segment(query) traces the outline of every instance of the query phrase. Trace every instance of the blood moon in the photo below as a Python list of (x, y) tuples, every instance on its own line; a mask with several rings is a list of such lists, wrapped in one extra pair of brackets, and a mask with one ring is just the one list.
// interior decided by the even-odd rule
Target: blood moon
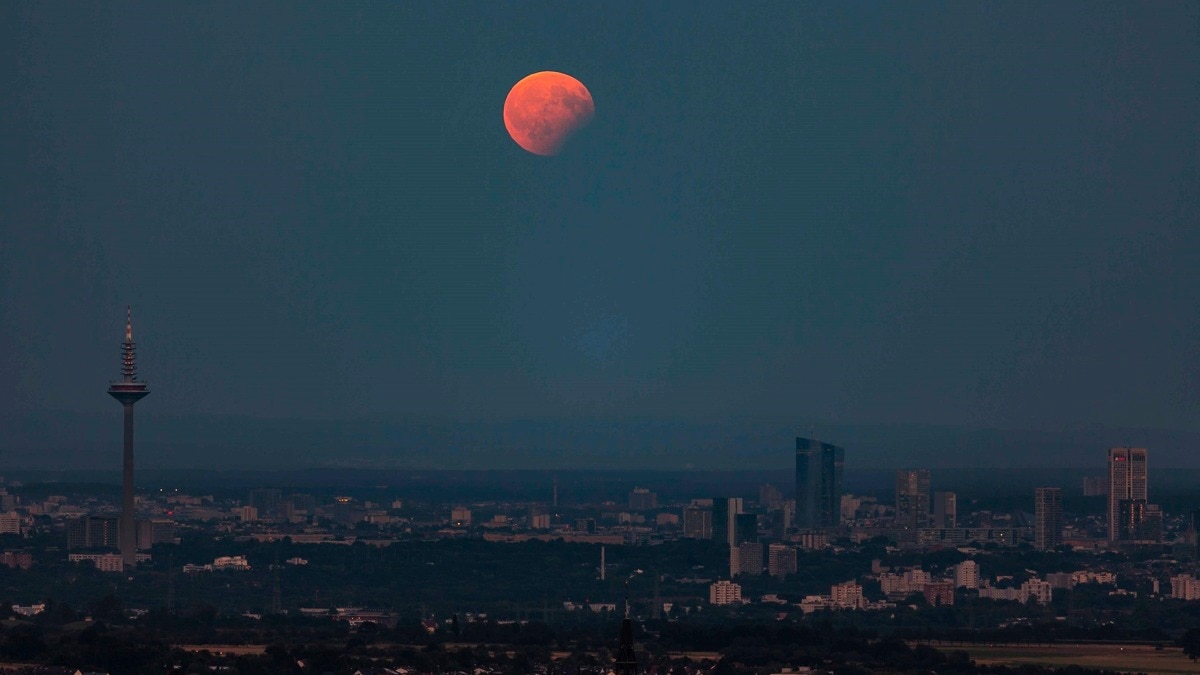
[(525, 150), (538, 155), (548, 156), (557, 154), (567, 139), (590, 121), (594, 113), (594, 104), (590, 93), (582, 83), (569, 75), (552, 71), (542, 71), (527, 76), (514, 85), (506, 98), (503, 110), (505, 127), (515, 142)]

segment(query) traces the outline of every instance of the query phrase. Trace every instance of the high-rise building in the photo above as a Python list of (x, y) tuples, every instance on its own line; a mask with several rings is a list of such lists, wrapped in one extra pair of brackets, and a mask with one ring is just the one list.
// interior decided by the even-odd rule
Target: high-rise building
[(795, 514), (795, 500), (783, 500), (779, 503), (779, 508), (770, 511), (772, 535), (782, 540), (793, 527)]
[(646, 488), (642, 488), (638, 487), (633, 489), (629, 496), (628, 504), (630, 510), (635, 511), (651, 510), (657, 508), (657, 494)]
[(1122, 499), (1117, 502), (1117, 516), (1116, 541), (1136, 541), (1142, 539), (1141, 534), (1143, 527), (1143, 522), (1146, 514), (1147, 504), (1145, 500), (1133, 499)]
[(713, 539), (713, 510), (696, 506), (687, 506), (683, 512), (683, 537), (693, 539)]
[(758, 515), (751, 513), (740, 513), (735, 516), (735, 532), (733, 544), (741, 544), (747, 542), (758, 542)]
[(1053, 487), (1035, 488), (1035, 548), (1042, 550), (1052, 550), (1063, 544), (1063, 526), (1062, 493), (1061, 488)]
[(712, 539), (717, 542), (728, 545), (737, 545), (737, 524), (736, 515), (743, 513), (743, 500), (739, 497), (713, 498), (712, 521)]
[(709, 599), (711, 605), (721, 605), (740, 604), (742, 601), (741, 586), (739, 584), (724, 580), (720, 580), (710, 585), (710, 594)]
[(759, 506), (771, 510), (778, 508), (778, 504), (784, 500), (782, 492), (776, 487), (770, 484), (762, 484), (759, 489), (759, 498), (758, 500)]
[(895, 518), (897, 527), (914, 529), (928, 527), (929, 523), (930, 481), (930, 473), (926, 468), (916, 470), (900, 470), (896, 472), (896, 514)]
[(840, 503), (845, 452), (843, 448), (812, 439), (796, 437), (796, 464), (795, 468), (796, 490), (795, 526), (802, 529), (830, 528), (840, 525)]
[(272, 488), (252, 489), (249, 494), (248, 504), (256, 509), (259, 518), (265, 520), (276, 520), (282, 515), (281, 502), (281, 490)]
[(1137, 538), (1138, 540), (1150, 543), (1161, 543), (1163, 539), (1163, 513), (1160, 506), (1155, 504), (1147, 504), (1143, 515), (1142, 526)]
[(763, 560), (763, 545), (756, 542), (744, 542), (736, 546), (730, 547), (730, 577), (742, 574), (761, 575), (764, 567)]
[(134, 455), (133, 451), (134, 429), (134, 405), (150, 393), (146, 382), (137, 380), (136, 346), (133, 340), (132, 331), (131, 308), (127, 308), (127, 321), (122, 354), (122, 379), (110, 383), (107, 393), (123, 405), (124, 413), (123, 444), (123, 487), (119, 534), (122, 563), (127, 570), (136, 566), (136, 538), (134, 484)]
[(768, 574), (773, 577), (782, 578), (797, 572), (797, 553), (795, 548), (784, 544), (775, 543), (768, 545)]
[[(302, 513), (309, 516), (313, 515), (316, 511), (316, 499), (313, 495), (309, 494), (296, 493), (289, 496), (289, 500), (291, 504), (291, 509), (293, 513)], [(401, 508), (394, 505), (393, 508)]]
[(1108, 484), (1105, 476), (1087, 476), (1082, 479), (1083, 496), (1102, 496), (1108, 494)]
[(966, 560), (955, 566), (954, 574), (956, 587), (964, 587), (973, 589), (978, 588), (979, 582), (979, 566), (974, 560)]
[(352, 526), (357, 520), (357, 514), (351, 497), (343, 496), (336, 496), (332, 508), (334, 522), (346, 526)]
[(120, 523), (118, 517), (103, 515), (91, 515), (80, 517), (69, 522), (67, 526), (67, 549), (77, 549), (119, 548), (119, 539)]
[(173, 544), (178, 542), (175, 536), (175, 522), (165, 519), (154, 519), (137, 521), (137, 539), (136, 543), (138, 550), (150, 550), (154, 544)]
[(933, 521), (933, 527), (938, 528), (957, 528), (957, 520), (956, 493), (952, 492), (934, 492), (933, 508), (934, 512)]
[(1148, 496), (1147, 473), (1147, 448), (1118, 447), (1108, 450), (1108, 517), (1109, 539), (1115, 541), (1136, 539), (1140, 526)]

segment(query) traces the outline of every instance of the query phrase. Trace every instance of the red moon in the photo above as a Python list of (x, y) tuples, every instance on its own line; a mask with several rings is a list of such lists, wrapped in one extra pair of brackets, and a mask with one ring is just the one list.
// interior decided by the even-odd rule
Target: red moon
[(504, 101), (503, 116), (506, 129), (515, 142), (525, 150), (538, 155), (549, 156), (557, 154), (567, 139), (590, 121), (594, 113), (594, 104), (590, 93), (584, 85), (573, 77), (559, 72), (545, 71), (529, 75), (515, 84)]

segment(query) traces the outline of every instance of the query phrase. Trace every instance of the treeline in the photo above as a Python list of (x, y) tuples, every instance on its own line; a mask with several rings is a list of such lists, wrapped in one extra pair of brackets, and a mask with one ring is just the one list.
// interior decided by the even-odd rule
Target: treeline
[[(391, 628), (368, 623), (352, 631), (346, 623), (324, 618), (267, 617), (260, 621), (220, 615), (210, 606), (182, 615), (153, 612), (134, 620), (122, 620), (116, 599), (104, 599), (90, 609), (115, 621), (83, 621), (67, 606), (56, 605), (32, 620), (8, 619), (0, 630), (0, 660), (121, 673), (207, 672), (215, 667), (231, 673), (348, 673), (378, 665), (399, 666), (419, 672), (471, 671), (478, 668), (497, 673), (582, 672), (587, 669), (611, 667), (618, 634), (618, 622), (553, 626), (534, 621), (524, 623), (447, 621), (431, 634), (417, 618), (404, 619)], [(910, 636), (886, 636), (821, 621), (810, 624), (749, 622), (695, 623), (658, 621), (639, 626), (636, 636), (640, 661), (657, 673), (693, 673), (700, 669), (717, 674), (740, 675), (776, 672), (785, 667), (805, 666), (837, 673), (926, 673), (1019, 672), (1001, 667), (980, 667), (963, 653), (913, 643)], [(211, 650), (194, 652), (178, 648), (182, 644), (267, 645), (263, 653), (233, 655)], [(714, 653), (712, 658), (696, 655), (696, 662), (681, 653)], [(1024, 666), (1021, 673), (1055, 672)]]

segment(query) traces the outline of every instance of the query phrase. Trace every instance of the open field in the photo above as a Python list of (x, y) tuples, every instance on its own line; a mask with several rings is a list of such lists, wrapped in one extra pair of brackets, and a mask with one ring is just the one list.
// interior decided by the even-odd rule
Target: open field
[(214, 654), (233, 656), (248, 655), (261, 655), (266, 653), (266, 645), (233, 645), (217, 644), (191, 645), (181, 644), (173, 646), (179, 649), (186, 651), (193, 652), (207, 651)]
[(1070, 665), (1127, 672), (1152, 673), (1200, 673), (1200, 663), (1193, 662), (1176, 647), (1165, 647), (1160, 651), (1149, 645), (1075, 644), (995, 646), (991, 645), (960, 645), (934, 644), (936, 648), (947, 652), (964, 651), (979, 664), (1063, 666)]

